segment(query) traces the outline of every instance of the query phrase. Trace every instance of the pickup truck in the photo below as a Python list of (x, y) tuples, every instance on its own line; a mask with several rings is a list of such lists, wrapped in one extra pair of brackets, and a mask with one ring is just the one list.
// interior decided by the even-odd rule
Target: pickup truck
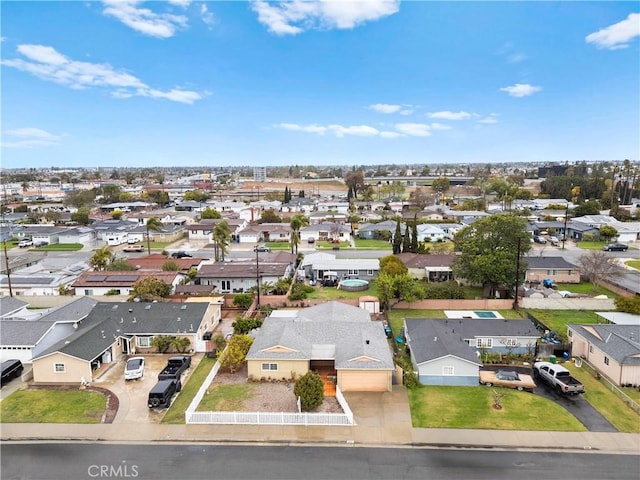
[(175, 356), (169, 358), (167, 364), (161, 372), (159, 373), (158, 378), (159, 381), (164, 380), (180, 380), (182, 373), (188, 369), (191, 363), (191, 356)]
[(578, 380), (571, 376), (570, 372), (563, 366), (548, 362), (535, 362), (533, 368), (534, 377), (541, 379), (560, 393), (564, 394), (573, 395), (584, 393), (584, 386)]

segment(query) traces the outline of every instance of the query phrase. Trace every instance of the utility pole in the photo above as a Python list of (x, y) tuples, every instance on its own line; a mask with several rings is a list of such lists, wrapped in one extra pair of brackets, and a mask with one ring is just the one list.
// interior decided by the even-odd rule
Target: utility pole
[(257, 293), (257, 303), (256, 308), (260, 308), (260, 284), (259, 263), (259, 253), (258, 248), (255, 248), (256, 258), (256, 271)]
[(520, 262), (521, 238), (518, 236), (517, 245), (516, 271), (515, 283), (515, 287), (513, 307), (514, 310), (518, 310), (519, 307), (518, 302), (519, 284)]
[[(7, 281), (9, 292), (10, 297), (13, 297), (13, 294), (11, 280), (11, 275), (9, 263), (9, 259), (7, 249), (7, 240), (6, 238), (2, 241), (3, 245), (5, 264), (7, 277)], [(1, 213), (1, 226), (4, 230), (5, 227), (4, 216), (4, 205), (0, 205)]]

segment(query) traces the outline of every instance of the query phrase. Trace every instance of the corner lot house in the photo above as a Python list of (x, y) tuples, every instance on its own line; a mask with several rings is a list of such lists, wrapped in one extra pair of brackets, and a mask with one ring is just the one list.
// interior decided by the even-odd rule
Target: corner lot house
[(151, 342), (155, 336), (167, 335), (188, 338), (192, 344), (188, 350), (197, 351), (206, 351), (206, 343), (203, 339), (204, 333), (211, 329), (215, 316), (212, 312), (219, 307), (208, 302), (168, 303), (135, 303), (131, 302), (113, 303), (106, 302), (97, 304), (85, 319), (76, 323), (72, 334), (52, 345), (33, 358), (33, 378), (35, 384), (79, 384), (92, 381), (96, 370), (100, 369), (102, 365), (118, 361), (126, 354), (141, 354), (155, 352)]
[(287, 378), (298, 377), (312, 370), (324, 375), (335, 376), (338, 388), (343, 391), (390, 391), (392, 387), (393, 358), (382, 325), (372, 321), (369, 313), (361, 308), (333, 301), (300, 310), (275, 310), (265, 321), (255, 336), (255, 340), (247, 356), (248, 376), (255, 378)]
[(563, 257), (542, 257), (530, 256), (524, 258), (528, 265), (526, 272), (526, 281), (531, 282), (541, 282), (545, 279), (550, 279), (558, 283), (580, 283), (580, 269), (575, 265), (568, 262)]
[(479, 371), (483, 361), (482, 356), (487, 353), (534, 354), (539, 333), (531, 321), (527, 320), (483, 319), (440, 319), (406, 318), (404, 323), (406, 343), (409, 348), (413, 366), (418, 373), (420, 383), (426, 385), (451, 385), (464, 386), (479, 385)]
[(573, 355), (581, 357), (617, 386), (631, 386), (636, 387), (640, 386), (640, 325), (591, 324), (593, 325), (568, 325), (568, 335), (572, 346), (571, 350)]

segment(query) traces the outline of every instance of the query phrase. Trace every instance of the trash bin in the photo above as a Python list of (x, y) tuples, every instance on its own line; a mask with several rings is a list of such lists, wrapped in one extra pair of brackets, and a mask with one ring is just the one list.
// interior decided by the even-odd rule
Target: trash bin
[(549, 359), (550, 363), (555, 364), (556, 362), (556, 355), (550, 355)]

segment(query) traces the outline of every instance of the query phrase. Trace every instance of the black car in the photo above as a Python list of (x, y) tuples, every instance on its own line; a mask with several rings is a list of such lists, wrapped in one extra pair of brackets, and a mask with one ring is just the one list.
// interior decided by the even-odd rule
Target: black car
[(23, 370), (23, 366), (21, 361), (17, 359), (11, 359), (2, 362), (1, 383), (3, 385), (13, 379), (21, 376)]
[(190, 258), (193, 256), (189, 253), (184, 251), (179, 251), (171, 254), (171, 258)]
[(612, 243), (604, 246), (603, 249), (605, 251), (625, 251), (628, 249), (628, 245), (623, 244), (619, 243)]
[(175, 393), (180, 392), (182, 386), (180, 380), (172, 379), (167, 380), (159, 380), (149, 393), (148, 398), (148, 408), (168, 408)]
[(254, 252), (264, 252), (268, 253), (270, 252), (270, 248), (266, 246), (261, 245), (259, 246), (255, 246), (254, 248)]

